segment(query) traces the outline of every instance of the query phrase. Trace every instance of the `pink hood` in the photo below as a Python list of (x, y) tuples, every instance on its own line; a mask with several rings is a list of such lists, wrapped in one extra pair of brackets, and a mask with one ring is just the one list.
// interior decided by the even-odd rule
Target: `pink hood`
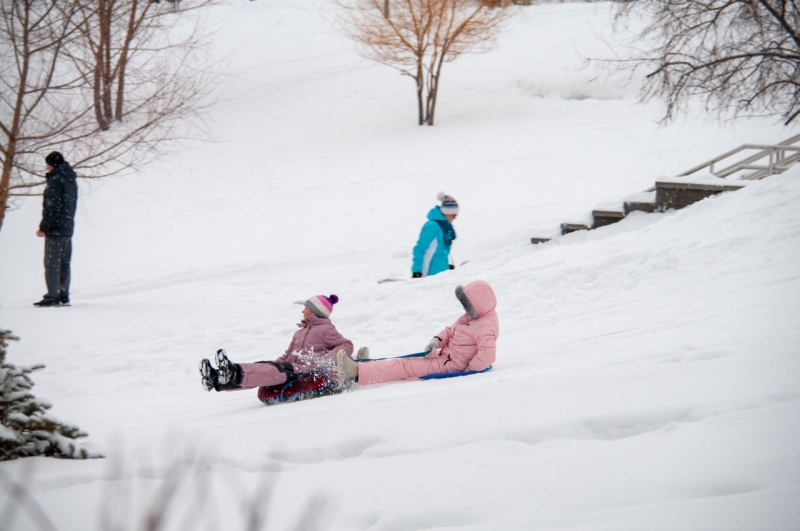
[(496, 297), (490, 285), (483, 281), (475, 281), (463, 287), (456, 288), (456, 294), (464, 306), (467, 313), (459, 318), (455, 323), (438, 334), (441, 339), (441, 355), (449, 356), (454, 368), (460, 371), (468, 370), (479, 371), (494, 363), (496, 356), (496, 340), (499, 335), (499, 322), (495, 309), (497, 302)]

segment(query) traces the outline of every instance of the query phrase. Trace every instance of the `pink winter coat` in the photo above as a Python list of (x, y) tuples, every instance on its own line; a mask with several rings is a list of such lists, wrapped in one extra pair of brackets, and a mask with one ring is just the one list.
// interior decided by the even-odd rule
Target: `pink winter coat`
[(312, 367), (316, 366), (316, 362), (326, 359), (336, 363), (336, 354), (339, 349), (344, 349), (349, 356), (353, 351), (353, 343), (339, 334), (335, 327), (329, 319), (319, 317), (313, 314), (304, 321), (298, 324), (299, 329), (293, 336), (289, 346), (284, 354), (274, 361), (279, 362), (287, 362)]
[(496, 340), (499, 335), (499, 321), (495, 311), (496, 303), (496, 297), (490, 285), (483, 281), (475, 281), (463, 287), (463, 294), (468, 300), (467, 308), (468, 313), (460, 317), (453, 325), (446, 328), (437, 335), (441, 339), (439, 356), (449, 356), (448, 367), (452, 362), (452, 367), (458, 371), (482, 371), (494, 363), (496, 356)]

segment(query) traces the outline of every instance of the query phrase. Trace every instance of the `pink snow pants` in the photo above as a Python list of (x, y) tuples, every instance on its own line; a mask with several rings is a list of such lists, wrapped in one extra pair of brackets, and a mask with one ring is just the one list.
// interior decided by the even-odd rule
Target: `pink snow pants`
[[(270, 363), (241, 363), (240, 365), (242, 372), (242, 379), (241, 386), (237, 389), (248, 389), (263, 386), (271, 386), (285, 383), (287, 378), (286, 373), (280, 371), (275, 366)], [(296, 373), (301, 374), (305, 370), (301, 365), (292, 364)]]
[(433, 374), (461, 372), (447, 356), (439, 356), (432, 358), (399, 358), (358, 363), (359, 370), (358, 383), (362, 385), (417, 378)]

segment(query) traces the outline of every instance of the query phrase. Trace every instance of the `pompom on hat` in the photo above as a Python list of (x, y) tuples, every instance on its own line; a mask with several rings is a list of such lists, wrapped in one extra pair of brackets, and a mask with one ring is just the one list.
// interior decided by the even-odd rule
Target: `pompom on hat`
[(443, 214), (458, 214), (459, 210), (459, 206), (456, 200), (452, 197), (442, 192), (437, 193), (437, 199), (442, 202), (440, 209)]
[(334, 306), (339, 300), (338, 295), (332, 294), (328, 296), (320, 295), (314, 296), (305, 301), (304, 304), (312, 313), (321, 318), (329, 318)]

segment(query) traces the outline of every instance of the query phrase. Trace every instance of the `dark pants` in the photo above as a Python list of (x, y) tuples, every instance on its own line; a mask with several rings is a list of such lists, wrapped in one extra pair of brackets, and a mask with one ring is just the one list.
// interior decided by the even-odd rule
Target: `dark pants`
[(45, 300), (69, 300), (69, 294), (71, 254), (71, 238), (65, 237), (45, 237), (45, 251), (44, 260), (45, 276), (48, 292), (44, 297)]

